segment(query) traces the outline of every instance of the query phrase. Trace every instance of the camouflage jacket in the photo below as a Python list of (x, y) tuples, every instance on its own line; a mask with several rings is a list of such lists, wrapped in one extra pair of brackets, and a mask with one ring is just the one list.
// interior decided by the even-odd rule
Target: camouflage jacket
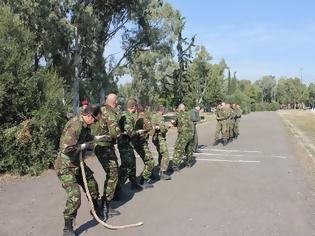
[(177, 113), (177, 118), (175, 122), (175, 126), (176, 125), (178, 129), (178, 134), (185, 133), (193, 132), (193, 125), (191, 121), (190, 114), (187, 112), (181, 111)]
[(160, 128), (159, 130), (155, 130), (153, 135), (160, 135), (165, 138), (166, 136), (166, 134), (168, 130), (164, 122), (164, 120), (163, 116), (159, 113), (158, 112), (152, 115), (152, 117), (151, 122), (153, 126), (159, 126)]
[(117, 137), (121, 134), (120, 127), (119, 129), (118, 122), (119, 116), (115, 109), (108, 105), (105, 105), (101, 107), (101, 118), (98, 123), (96, 130), (97, 135), (108, 135), (112, 138), (113, 142), (98, 142), (97, 145), (102, 146), (107, 146), (114, 145), (116, 142)]
[(151, 121), (149, 116), (147, 115), (149, 114), (138, 114), (138, 115), (135, 120), (135, 131), (141, 130), (142, 129), (146, 130), (146, 132), (140, 135), (137, 135), (135, 138), (134, 136), (135, 141), (145, 141), (149, 139), (149, 135), (150, 133), (153, 129)]
[(91, 133), (90, 127), (84, 123), (82, 116), (76, 116), (72, 118), (67, 122), (62, 134), (60, 141), (59, 148), (59, 154), (56, 163), (58, 163), (57, 168), (61, 165), (68, 167), (75, 167), (79, 165), (80, 144), (90, 141), (92, 141), (94, 137)]
[(219, 121), (221, 121), (226, 119), (226, 115), (223, 109), (218, 109), (215, 111), (216, 119)]
[(135, 127), (136, 113), (130, 113), (127, 111), (123, 111), (120, 117), (119, 122), (119, 127), (122, 133), (121, 138), (128, 138), (129, 140), (137, 135), (136, 132)]

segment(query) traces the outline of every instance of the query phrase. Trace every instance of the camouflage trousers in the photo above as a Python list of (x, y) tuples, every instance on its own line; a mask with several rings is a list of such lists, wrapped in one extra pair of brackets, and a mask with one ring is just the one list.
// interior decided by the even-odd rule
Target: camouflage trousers
[(185, 154), (186, 154), (187, 160), (187, 164), (191, 164), (192, 163), (193, 151), (193, 134), (191, 133), (179, 133), (177, 139), (175, 143), (174, 149), (173, 160), (173, 166), (179, 167), (181, 161), (184, 155)]
[(220, 139), (220, 135), (222, 132), (222, 139), (227, 140), (229, 137), (227, 121), (225, 120), (218, 120), (216, 126), (215, 136), (215, 140), (219, 140)]
[(120, 190), (121, 188), (127, 180), (128, 179), (128, 177), (131, 182), (136, 181), (136, 160), (133, 148), (128, 140), (124, 140), (120, 139), (119, 141), (118, 139), (118, 147), (120, 155), (121, 163), (119, 167), (119, 176), (117, 185), (116, 190)]
[(195, 123), (193, 126), (193, 151), (196, 152), (198, 148), (198, 135), (196, 125)]
[(144, 165), (144, 169), (142, 173), (142, 175), (145, 181), (149, 180), (152, 173), (152, 171), (154, 167), (154, 161), (153, 156), (150, 150), (149, 151), (149, 146), (147, 141), (142, 141), (144, 142), (139, 142), (134, 144), (134, 148), (135, 150), (139, 155), (143, 161)]
[(237, 137), (239, 134), (239, 128), (240, 118), (236, 118), (235, 121), (234, 129), (234, 133)]
[(234, 132), (235, 120), (233, 119), (232, 118), (229, 122), (229, 138), (233, 138), (234, 136)]
[(117, 155), (116, 157), (114, 146), (105, 147), (103, 146), (96, 146), (95, 149), (95, 153), (106, 174), (106, 177), (104, 183), (103, 197), (102, 195), (103, 200), (107, 201), (107, 202), (111, 201), (114, 195), (115, 191), (118, 181), (118, 166)]
[[(59, 169), (56, 169), (57, 175), (62, 185), (65, 190), (67, 195), (67, 199), (63, 214), (65, 219), (74, 219), (81, 204), (81, 199), (80, 186), (85, 190), (80, 167), (64, 167)], [(88, 187), (90, 193), (93, 200), (97, 201), (99, 195), (98, 186), (96, 180), (94, 179), (92, 170), (84, 163), (86, 175)]]
[(160, 167), (160, 171), (162, 172), (166, 172), (168, 168), (169, 162), (169, 154), (167, 145), (166, 140), (165, 138), (159, 135), (160, 136), (153, 136), (152, 141), (152, 142), (156, 147), (158, 154), (158, 162)]

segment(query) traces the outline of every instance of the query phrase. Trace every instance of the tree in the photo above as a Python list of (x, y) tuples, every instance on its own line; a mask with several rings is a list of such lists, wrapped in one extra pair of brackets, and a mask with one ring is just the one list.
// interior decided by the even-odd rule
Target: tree
[(270, 76), (265, 76), (261, 79), (255, 82), (255, 84), (259, 90), (259, 94), (261, 102), (271, 102), (275, 100), (275, 95), (276, 81), (274, 76), (268, 75)]

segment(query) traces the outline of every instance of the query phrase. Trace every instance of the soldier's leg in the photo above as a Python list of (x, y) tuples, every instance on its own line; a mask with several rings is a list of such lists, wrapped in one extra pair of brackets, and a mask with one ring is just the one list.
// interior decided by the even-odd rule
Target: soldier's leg
[(134, 146), (134, 147), (136, 151), (144, 162), (144, 169), (142, 175), (144, 179), (144, 181), (148, 181), (150, 178), (154, 165), (154, 160), (151, 152), (150, 151), (147, 143), (143, 143), (139, 144)]
[(230, 139), (233, 139), (234, 137), (234, 123), (235, 125), (234, 120), (235, 119), (231, 120), (230, 129)]
[(161, 166), (160, 164), (161, 171), (162, 173), (167, 171), (169, 163), (170, 157), (169, 159), (169, 154), (167, 144), (165, 139), (161, 137), (159, 140), (159, 152), (161, 156)]
[(220, 135), (222, 131), (222, 121), (217, 121), (215, 135), (215, 145), (217, 145), (217, 144), (220, 139)]
[[(98, 154), (97, 157), (101, 164), (106, 174), (106, 177), (104, 183), (104, 189), (102, 199), (108, 202), (112, 200), (118, 181), (118, 163), (114, 148), (110, 147), (103, 147), (101, 148), (106, 149), (103, 151), (104, 155), (100, 157)], [(95, 150), (95, 153), (97, 153), (97, 150)]]
[(234, 130), (236, 138), (239, 134), (239, 118), (237, 118), (235, 122), (235, 126)]
[(57, 175), (62, 185), (66, 192), (67, 198), (66, 204), (63, 212), (65, 220), (72, 220), (76, 217), (78, 208), (80, 207), (81, 203), (81, 196), (79, 184), (78, 184), (74, 169), (76, 168), (65, 168), (57, 171)]
[(194, 146), (193, 137), (187, 137), (186, 153), (187, 159), (186, 165), (187, 167), (191, 167), (192, 166), (193, 158), (193, 150)]
[(186, 142), (185, 137), (183, 134), (178, 134), (177, 140), (176, 140), (174, 148), (173, 159), (172, 158), (173, 165), (173, 169), (178, 169), (184, 153), (185, 151)]
[(74, 235), (73, 226), (73, 221), (77, 214), (77, 210), (78, 210), (81, 204), (81, 199), (80, 188), (76, 178), (75, 173), (73, 170), (75, 168), (63, 168), (57, 170), (57, 175), (62, 185), (62, 186), (65, 190), (66, 191), (67, 199), (63, 214), (65, 223), (63, 231), (63, 235)]
[[(86, 176), (87, 184), (89, 191), (93, 201), (93, 203), (96, 203), (99, 197), (99, 192), (98, 185), (93, 175), (93, 171), (84, 163), (84, 167)], [(83, 179), (80, 168), (76, 168), (76, 176), (79, 184), (85, 192), (86, 192), (84, 184)]]
[(130, 148), (128, 143), (118, 143), (118, 147), (120, 155), (121, 163), (119, 167), (119, 175), (118, 182), (116, 188), (116, 189), (118, 192), (127, 180), (131, 171), (132, 165), (132, 161), (129, 159), (132, 158), (130, 154)]
[(158, 155), (158, 166), (161, 167), (161, 162), (163, 157), (162, 156), (160, 146), (160, 141), (158, 137), (154, 139), (152, 139), (152, 143), (155, 145)]
[(223, 145), (226, 145), (229, 138), (229, 124), (228, 120), (224, 120), (223, 122), (222, 120), (222, 129), (223, 141)]
[(198, 137), (196, 125), (195, 123), (193, 126), (193, 152), (196, 152), (198, 148)]

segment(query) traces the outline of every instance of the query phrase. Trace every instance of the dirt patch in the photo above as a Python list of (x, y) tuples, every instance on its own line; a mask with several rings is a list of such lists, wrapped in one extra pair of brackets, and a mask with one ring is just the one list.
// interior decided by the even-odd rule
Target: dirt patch
[(306, 153), (309, 158), (313, 163), (313, 167), (315, 164), (315, 116), (312, 112), (301, 110), (289, 110), (284, 111), (279, 111), (278, 113), (282, 119), (284, 123), (289, 130), (293, 137), (295, 137), (297, 143), (304, 148)]

